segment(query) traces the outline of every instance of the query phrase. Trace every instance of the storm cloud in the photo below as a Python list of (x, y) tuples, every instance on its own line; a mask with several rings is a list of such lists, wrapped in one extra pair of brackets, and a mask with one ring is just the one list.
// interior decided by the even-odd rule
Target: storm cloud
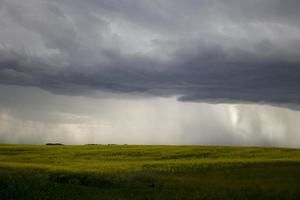
[(89, 0), (84, 1), (74, 0), (53, 1), (37, 0), (29, 0), (25, 3), (18, 0), (0, 0), (0, 84), (38, 87), (58, 94), (91, 96), (98, 91), (126, 94), (158, 96), (175, 96), (182, 101), (193, 101), (217, 103), (255, 103), (291, 105), (295, 108), (300, 104), (300, 2), (296, 0), (257, 0), (253, 1), (239, 0), (222, 1), (218, 0), (211, 1), (205, 0), (172, 1), (146, 0), (101, 1)]
[(19, 143), (42, 144), (52, 142), (56, 142), (68, 144), (85, 144), (89, 143), (114, 144), (195, 144), (218, 145), (244, 145), (277, 146), (300, 147), (299, 129), (300, 111), (263, 105), (221, 104), (216, 105), (203, 103), (180, 102), (173, 98), (136, 98), (120, 96), (112, 98), (110, 94), (106, 97), (98, 98), (83, 96), (58, 95), (33, 87), (7, 86), (0, 86), (0, 93), (6, 95), (0, 95), (0, 143)]

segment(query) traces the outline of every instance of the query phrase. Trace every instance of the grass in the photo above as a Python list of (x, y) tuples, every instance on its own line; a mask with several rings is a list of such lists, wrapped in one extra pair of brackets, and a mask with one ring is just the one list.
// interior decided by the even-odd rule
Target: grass
[(91, 145), (73, 146), (19, 145), (0, 145), (0, 199), (165, 199), (274, 199), (300, 199), (300, 149), (276, 148), (242, 147), (204, 146), (150, 146), (128, 145)]

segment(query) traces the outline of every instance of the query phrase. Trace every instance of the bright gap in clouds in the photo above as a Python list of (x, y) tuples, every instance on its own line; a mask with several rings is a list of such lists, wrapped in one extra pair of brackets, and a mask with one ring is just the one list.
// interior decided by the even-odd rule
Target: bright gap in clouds
[(0, 91), (7, 95), (0, 97), (1, 106), (0, 113), (0, 143), (36, 143), (59, 142), (69, 144), (101, 143), (132, 144), (177, 144), (230, 145), (254, 145), (277, 146), (287, 146), (300, 147), (300, 140), (298, 136), (300, 113), (289, 109), (262, 105), (240, 104), (215, 104), (180, 102), (175, 98), (135, 98), (120, 96), (109, 97), (105, 94), (99, 94), (97, 98), (77, 96), (65, 96), (57, 95), (35, 88), (12, 86), (0, 86)]

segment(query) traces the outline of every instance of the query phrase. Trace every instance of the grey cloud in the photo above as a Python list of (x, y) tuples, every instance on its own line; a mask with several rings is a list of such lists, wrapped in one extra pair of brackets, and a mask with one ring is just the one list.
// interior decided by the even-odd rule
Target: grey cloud
[(281, 1), (222, 1), (123, 1), (53, 1), (31, 0), (25, 4), (14, 1), (1, 0), (0, 5), (1, 25), (0, 40), (0, 84), (7, 84), (39, 87), (55, 93), (70, 95), (92, 95), (96, 90), (127, 94), (142, 94), (158, 96), (179, 96), (180, 101), (194, 101), (218, 103), (239, 102), (249, 102), (273, 104), (300, 104), (300, 16), (297, 11), (300, 7), (299, 2), (295, 0)]

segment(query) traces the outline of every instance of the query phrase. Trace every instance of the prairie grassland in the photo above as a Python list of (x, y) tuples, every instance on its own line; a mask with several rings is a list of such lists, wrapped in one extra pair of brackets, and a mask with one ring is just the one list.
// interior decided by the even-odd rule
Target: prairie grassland
[(287, 148), (235, 147), (211, 146), (153, 146), (131, 145), (92, 145), (70, 146), (22, 145), (0, 145), (0, 197), (4, 199), (300, 199), (300, 150)]

